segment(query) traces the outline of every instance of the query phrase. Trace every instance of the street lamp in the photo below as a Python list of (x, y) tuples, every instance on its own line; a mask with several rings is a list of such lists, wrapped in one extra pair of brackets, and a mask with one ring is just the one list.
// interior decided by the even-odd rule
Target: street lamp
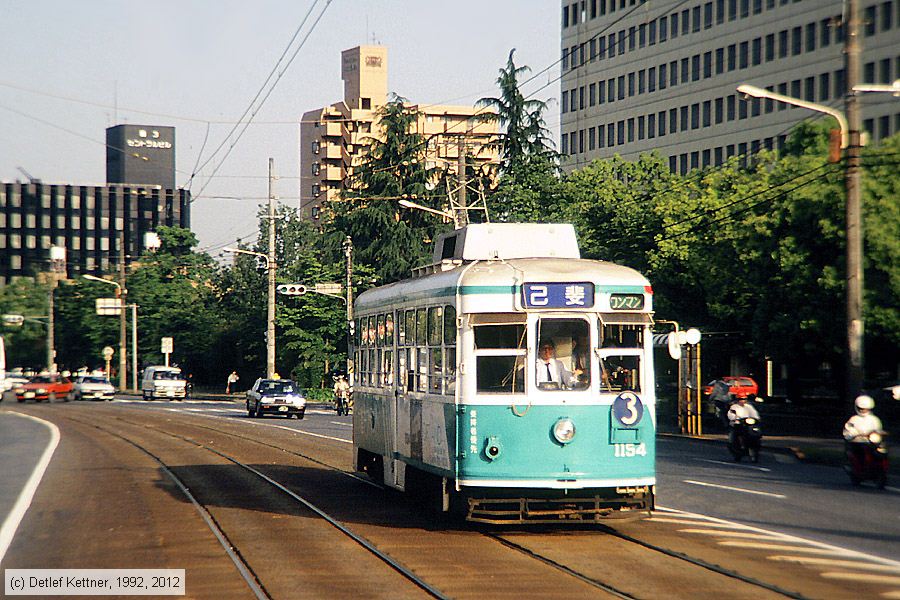
[[(117, 288), (116, 295), (120, 300), (119, 304), (120, 326), (119, 385), (121, 390), (127, 389), (127, 365), (126, 346), (127, 342), (126, 337), (126, 312), (125, 299), (128, 291), (118, 282), (88, 274), (83, 274), (82, 277), (89, 280), (113, 285)], [(136, 320), (136, 310), (133, 317)], [(136, 322), (133, 327), (136, 329)], [(135, 389), (137, 388), (135, 380)]]
[(849, 129), (847, 120), (843, 112), (833, 108), (826, 106), (783, 95), (750, 85), (746, 84), (742, 84), (737, 87), (737, 91), (742, 94), (756, 98), (769, 99), (827, 114), (835, 118), (838, 122), (841, 134), (841, 149), (847, 148), (849, 141)]
[[(860, 139), (858, 111), (855, 104), (855, 94), (848, 93), (847, 114), (853, 118), (848, 120), (845, 113), (830, 107), (775, 93), (751, 85), (743, 84), (737, 87), (737, 92), (754, 97), (770, 99), (830, 115), (837, 120), (841, 131), (841, 148), (846, 150), (845, 174), (846, 250), (847, 289), (846, 294), (847, 334), (847, 393), (849, 402), (862, 391), (864, 376), (864, 322), (862, 316), (863, 281), (862, 258), (862, 227), (860, 173)], [(851, 89), (856, 92), (860, 86), (855, 85)]]
[(455, 216), (449, 212), (430, 208), (405, 199), (398, 200), (398, 203), (405, 208), (416, 209), (435, 214), (446, 218), (455, 221)]
[[(223, 250), (230, 253), (250, 255), (263, 258), (265, 262), (268, 277), (267, 328), (266, 333), (267, 355), (267, 379), (273, 379), (275, 372), (275, 295), (276, 291), (274, 267), (274, 254), (272, 254), (272, 258), (264, 253), (229, 247), (225, 247)], [(273, 223), (270, 219), (270, 232), (273, 225)]]
[(894, 83), (888, 85), (880, 84), (864, 84), (856, 85), (852, 88), (854, 92), (884, 92), (891, 93), (896, 97), (900, 97), (900, 78), (892, 82)]

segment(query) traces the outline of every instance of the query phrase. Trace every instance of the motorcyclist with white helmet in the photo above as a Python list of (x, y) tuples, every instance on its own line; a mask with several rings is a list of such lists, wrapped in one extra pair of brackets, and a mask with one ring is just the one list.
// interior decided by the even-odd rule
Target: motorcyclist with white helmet
[(865, 443), (869, 434), (873, 432), (882, 430), (882, 422), (872, 411), (874, 408), (875, 403), (872, 397), (867, 395), (861, 395), (856, 398), (855, 402), (856, 414), (850, 417), (844, 426), (843, 435), (847, 442), (856, 443)]

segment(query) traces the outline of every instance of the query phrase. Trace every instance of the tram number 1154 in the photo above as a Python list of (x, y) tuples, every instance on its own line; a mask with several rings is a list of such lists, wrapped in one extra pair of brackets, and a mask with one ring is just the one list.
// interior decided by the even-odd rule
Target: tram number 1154
[(632, 443), (623, 444), (619, 443), (614, 445), (614, 457), (625, 457), (646, 456), (647, 452), (645, 443), (636, 444)]

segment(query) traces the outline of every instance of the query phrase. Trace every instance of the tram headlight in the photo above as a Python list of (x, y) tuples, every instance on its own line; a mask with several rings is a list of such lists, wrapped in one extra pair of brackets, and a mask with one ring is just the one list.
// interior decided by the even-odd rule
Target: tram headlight
[(566, 418), (561, 418), (553, 425), (553, 434), (556, 440), (561, 444), (568, 444), (574, 439), (576, 431), (574, 423), (571, 419), (564, 417)]

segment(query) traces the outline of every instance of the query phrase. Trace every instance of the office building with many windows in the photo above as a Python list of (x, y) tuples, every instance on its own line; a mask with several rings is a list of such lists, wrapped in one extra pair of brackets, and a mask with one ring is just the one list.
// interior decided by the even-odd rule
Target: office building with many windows
[[(359, 46), (342, 52), (341, 72), (344, 85), (344, 99), (332, 105), (306, 112), (302, 117), (300, 128), (300, 210), (305, 218), (317, 219), (326, 201), (338, 199), (341, 192), (348, 183), (355, 167), (364, 160), (371, 140), (381, 135), (378, 113), (388, 100), (387, 85), (387, 48), (383, 46)], [(476, 116), (486, 111), (477, 107), (411, 103), (409, 108), (418, 112), (420, 117), (410, 127), (425, 138), (427, 166), (440, 168), (455, 173), (460, 148), (464, 146), (469, 166), (498, 161), (497, 146), (492, 144), (498, 132), (497, 122), (484, 122)]]
[[(780, 148), (791, 128), (806, 118), (819, 118), (825, 115), (766, 99), (744, 99), (735, 89), (743, 83), (842, 110), (846, 89), (843, 49), (845, 31), (841, 0), (577, 0), (562, 1), (561, 46), (561, 148), (565, 170), (577, 169), (594, 159), (619, 155), (630, 160), (654, 150), (667, 160), (671, 170), (681, 172), (720, 164), (732, 156), (747, 156), (764, 148)], [(889, 84), (900, 77), (900, 0), (859, 0), (861, 63), (860, 83)], [(900, 131), (900, 102), (889, 93), (862, 93), (860, 102), (863, 128), (874, 142)]]

